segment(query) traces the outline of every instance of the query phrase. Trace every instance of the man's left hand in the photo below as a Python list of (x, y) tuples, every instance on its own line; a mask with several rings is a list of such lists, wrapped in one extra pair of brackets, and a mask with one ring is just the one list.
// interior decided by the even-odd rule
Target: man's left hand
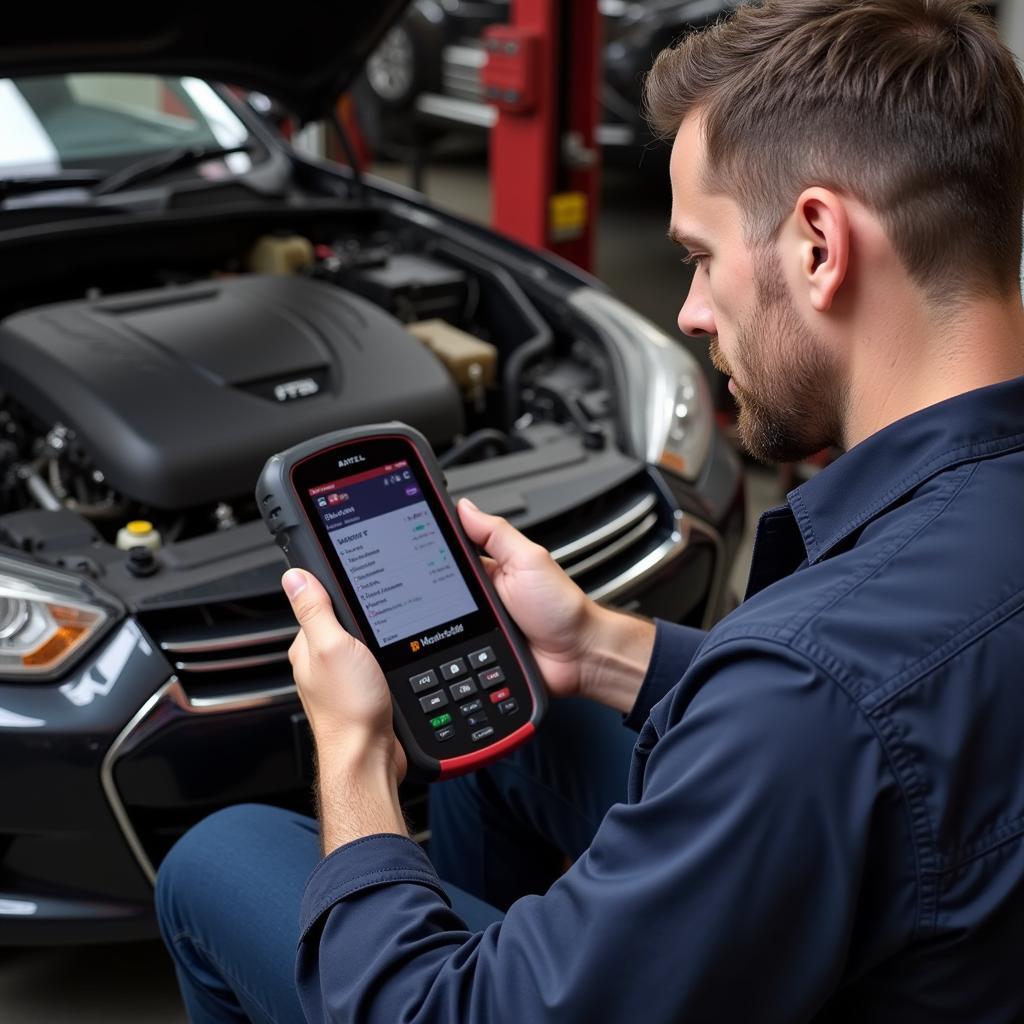
[(397, 797), (397, 785), (406, 774), (407, 760), (392, 727), (392, 698), (383, 673), (366, 646), (345, 631), (336, 618), (327, 593), (315, 577), (301, 569), (289, 569), (281, 581), (300, 627), (288, 653), (299, 695), (316, 744), (322, 834), (325, 853), (350, 840), (379, 832), (405, 832)]

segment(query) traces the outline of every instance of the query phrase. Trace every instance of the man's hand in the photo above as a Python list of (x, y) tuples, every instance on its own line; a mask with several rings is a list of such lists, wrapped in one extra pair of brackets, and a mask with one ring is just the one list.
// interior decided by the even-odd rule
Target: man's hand
[(502, 602), (527, 639), (538, 666), (553, 697), (580, 695), (583, 665), (594, 638), (598, 608), (554, 561), (547, 550), (529, 540), (501, 517), (485, 514), (466, 498), (458, 503), (459, 517), (469, 538), (488, 553), (482, 560)]
[(404, 776), (408, 763), (392, 727), (392, 698), (383, 672), (367, 648), (343, 629), (336, 619), (326, 591), (310, 573), (290, 568), (281, 581), (301, 629), (288, 651), (299, 695), (313, 733), (316, 747), (322, 839), (325, 854), (348, 841), (378, 832), (406, 833), (397, 797), (397, 785)]
[(654, 626), (651, 622), (600, 607), (559, 567), (544, 548), (530, 541), (503, 518), (485, 514), (466, 498), (457, 504), (461, 522), (469, 538), (488, 553), (482, 561), (504, 605), (523, 633), (553, 697), (584, 696), (625, 712), (631, 709), (649, 664), (654, 638)]

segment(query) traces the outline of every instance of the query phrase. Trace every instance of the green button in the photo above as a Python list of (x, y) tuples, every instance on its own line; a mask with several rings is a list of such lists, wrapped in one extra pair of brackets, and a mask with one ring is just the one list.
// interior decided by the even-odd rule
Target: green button
[(430, 721), (431, 726), (436, 729), (440, 728), (448, 724), (452, 721), (452, 716), (448, 712), (433, 718)]

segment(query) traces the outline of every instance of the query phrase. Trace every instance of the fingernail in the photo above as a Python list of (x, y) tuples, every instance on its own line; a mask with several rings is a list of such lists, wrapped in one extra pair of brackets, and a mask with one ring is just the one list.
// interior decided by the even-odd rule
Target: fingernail
[(300, 570), (290, 569), (282, 576), (282, 586), (290, 600), (295, 598), (307, 585), (307, 581), (304, 574)]
[(478, 507), (472, 500), (467, 497), (464, 497), (460, 500), (474, 511), (479, 511)]

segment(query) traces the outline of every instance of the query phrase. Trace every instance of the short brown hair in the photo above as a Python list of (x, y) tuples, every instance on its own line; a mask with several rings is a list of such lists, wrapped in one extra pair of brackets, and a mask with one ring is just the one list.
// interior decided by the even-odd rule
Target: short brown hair
[(1013, 56), (998, 38), (992, 20), (968, 0), (767, 0), (760, 6), (742, 6), (729, 18), (659, 54), (645, 82), (645, 110), (656, 135), (671, 139), (688, 113), (700, 111), (707, 148), (704, 182), (710, 190), (733, 196), (745, 210), (748, 239), (758, 245), (774, 238), (804, 187), (819, 185), (847, 193), (877, 211), (911, 276), (934, 297), (952, 297), (974, 291), (1003, 294), (1018, 282), (1024, 210), (1024, 85)]

